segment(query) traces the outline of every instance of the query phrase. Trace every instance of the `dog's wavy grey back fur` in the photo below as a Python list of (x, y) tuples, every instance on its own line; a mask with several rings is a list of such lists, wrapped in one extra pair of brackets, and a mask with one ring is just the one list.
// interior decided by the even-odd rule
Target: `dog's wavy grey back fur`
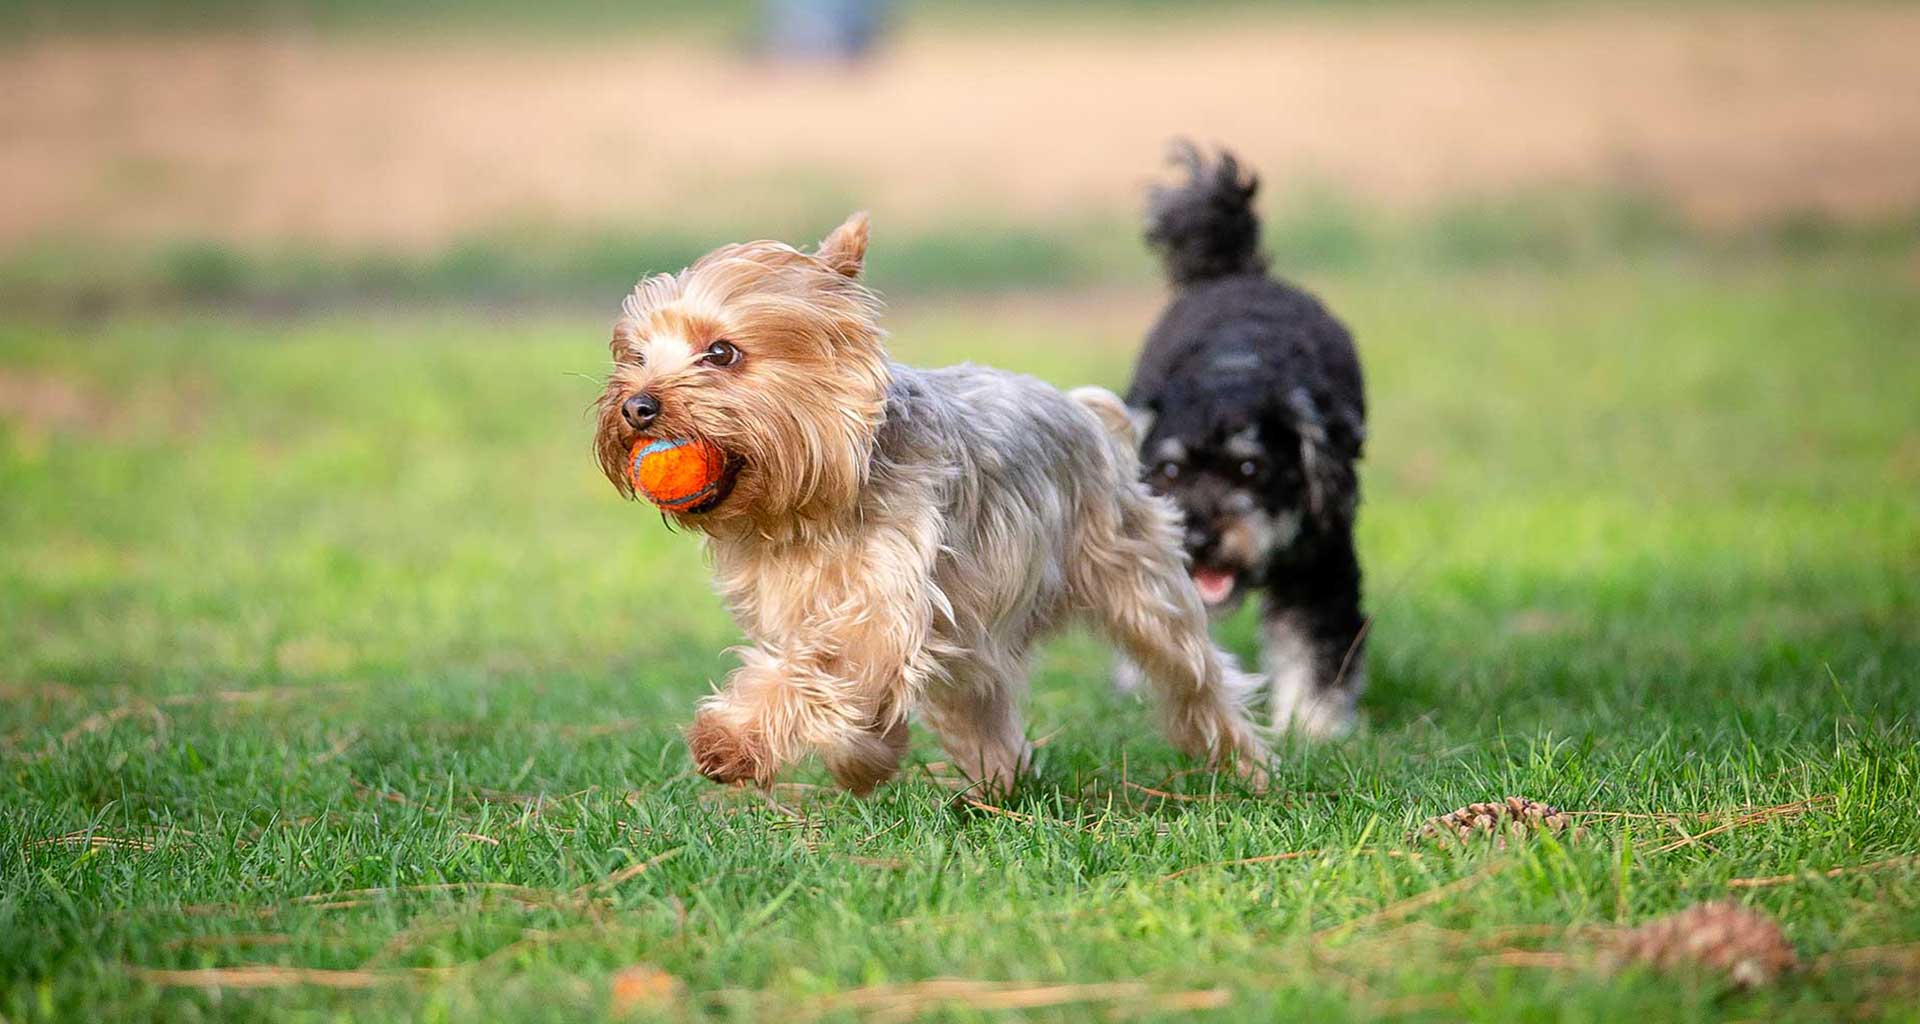
[[(932, 520), (938, 533), (930, 583), (933, 616), (920, 647), (922, 672), (911, 673), (898, 705), (919, 708), (959, 767), (973, 777), (1003, 788), (1027, 768), (1031, 755), (1018, 714), (1032, 643), (1081, 614), (1142, 665), (1160, 693), (1164, 727), (1178, 747), (1199, 755), (1238, 754), (1242, 771), (1259, 780), (1264, 749), (1244, 717), (1254, 684), (1207, 637), (1205, 612), (1180, 562), (1176, 511), (1139, 482), (1134, 438), (1123, 404), (1109, 392), (1088, 387), (1069, 395), (1031, 377), (970, 365), (924, 371), (895, 363), (866, 485), (858, 501), (864, 528), (885, 532)], [(725, 551), (715, 549), (726, 576)]]
[(878, 434), (869, 494), (870, 503), (927, 502), (940, 510), (943, 529), (936, 579), (952, 610), (955, 643), (965, 649), (983, 645), (997, 624), (1052, 620), (1063, 611), (1069, 587), (1061, 553), (1073, 550), (1085, 496), (1110, 493), (1117, 470), (1113, 450), (1090, 411), (1057, 390), (1031, 378), (970, 365), (922, 371), (895, 364), (884, 422)]

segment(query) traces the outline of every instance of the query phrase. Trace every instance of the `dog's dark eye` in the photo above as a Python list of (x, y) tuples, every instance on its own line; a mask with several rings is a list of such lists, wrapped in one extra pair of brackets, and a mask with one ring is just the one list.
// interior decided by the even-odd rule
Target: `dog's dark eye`
[(1238, 469), (1242, 478), (1251, 479), (1260, 475), (1262, 468), (1257, 460), (1249, 459), (1240, 463)]
[(1160, 478), (1171, 481), (1178, 478), (1180, 474), (1180, 467), (1176, 462), (1168, 461), (1160, 464), (1155, 471)]
[(703, 354), (702, 361), (709, 365), (725, 367), (734, 365), (740, 361), (742, 354), (740, 350), (730, 342), (723, 340), (717, 340), (710, 344)]

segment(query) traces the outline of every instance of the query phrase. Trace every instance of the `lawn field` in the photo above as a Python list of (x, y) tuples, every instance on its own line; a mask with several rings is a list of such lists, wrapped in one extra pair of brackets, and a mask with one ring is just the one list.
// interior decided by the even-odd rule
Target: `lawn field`
[[(1174, 755), (1142, 705), (1107, 688), (1107, 654), (1085, 634), (1046, 647), (1029, 705), (1038, 777), (995, 804), (964, 799), (924, 732), (903, 778), (864, 801), (835, 792), (811, 764), (769, 793), (715, 787), (692, 774), (677, 732), (739, 638), (707, 586), (698, 542), (615, 497), (589, 458), (586, 407), (605, 359), (603, 318), (571, 314), (347, 312), (290, 320), (185, 312), (0, 322), (0, 1019), (845, 1020), (973, 1020), (1016, 1009), (1031, 1020), (1920, 1020), (1920, 284), (1911, 255), (1781, 255), (1611, 262), (1551, 270), (1373, 269), (1312, 280), (1360, 337), (1375, 409), (1361, 535), (1375, 621), (1365, 727), (1347, 742), (1278, 747), (1272, 793), (1254, 796)], [(1119, 384), (1157, 296), (1117, 288), (1003, 297), (902, 299), (889, 319), (898, 356), (914, 362), (988, 361), (1064, 383)], [(1617, 929), (1719, 897), (1777, 915), (1807, 969), (1757, 993), (1733, 992), (1710, 978), (1603, 973), (1590, 954)], [(1425, 817), (1511, 793), (1579, 812), (1585, 836), (1460, 852), (1408, 840)], [(1243, 614), (1221, 636), (1250, 656), (1253, 623)]]

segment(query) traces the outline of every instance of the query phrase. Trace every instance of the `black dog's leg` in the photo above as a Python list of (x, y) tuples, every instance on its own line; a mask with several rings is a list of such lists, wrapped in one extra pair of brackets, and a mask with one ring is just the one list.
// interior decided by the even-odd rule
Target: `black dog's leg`
[(1366, 683), (1366, 621), (1361, 610), (1361, 576), (1349, 525), (1320, 536), (1301, 560), (1275, 568), (1268, 586), (1261, 630), (1263, 666), (1268, 677), (1274, 727), (1297, 729), (1309, 735), (1328, 736), (1345, 733), (1352, 725), (1355, 704)]

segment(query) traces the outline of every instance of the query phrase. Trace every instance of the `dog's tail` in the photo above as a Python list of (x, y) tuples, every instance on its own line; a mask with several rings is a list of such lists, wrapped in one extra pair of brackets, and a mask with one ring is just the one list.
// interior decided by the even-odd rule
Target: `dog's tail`
[(1224, 150), (1211, 162), (1190, 142), (1176, 139), (1171, 148), (1171, 160), (1187, 169), (1188, 182), (1175, 187), (1156, 187), (1150, 192), (1145, 238), (1160, 255), (1169, 279), (1178, 287), (1210, 279), (1265, 270), (1265, 261), (1258, 251), (1260, 224), (1251, 204), (1259, 183), (1254, 175), (1243, 174), (1235, 157)]
[(1096, 386), (1083, 386), (1069, 391), (1068, 396), (1090, 410), (1104, 429), (1109, 445), (1124, 472), (1131, 476), (1136, 468), (1139, 439), (1135, 423), (1126, 406), (1112, 391)]

